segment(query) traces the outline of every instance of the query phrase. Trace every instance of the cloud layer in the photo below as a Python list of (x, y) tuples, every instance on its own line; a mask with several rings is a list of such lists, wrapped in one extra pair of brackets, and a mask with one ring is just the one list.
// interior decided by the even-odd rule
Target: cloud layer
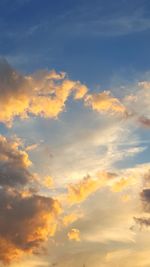
[[(66, 73), (58, 73), (54, 71), (40, 71), (30, 75), (23, 75), (13, 69), (5, 60), (0, 60), (0, 103), (1, 107), (0, 122), (13, 128), (7, 130), (7, 136), (0, 135), (0, 261), (4, 264), (10, 264), (19, 258), (28, 255), (37, 255), (46, 250), (47, 242), (48, 254), (44, 256), (48, 263), (50, 256), (60, 259), (60, 266), (76, 266), (79, 253), (90, 260), (101, 254), (105, 244), (109, 252), (104, 254), (103, 265), (107, 266), (126, 253), (124, 249), (117, 253), (112, 251), (117, 246), (124, 248), (126, 243), (129, 255), (131, 246), (141, 234), (141, 228), (148, 229), (150, 224), (149, 214), (150, 210), (150, 200), (149, 163), (143, 163), (149, 151), (149, 140), (143, 139), (142, 134), (146, 135), (149, 128), (150, 112), (150, 84), (146, 81), (139, 82), (124, 89), (124, 92), (114, 95), (110, 89), (93, 93), (82, 82), (70, 80)], [(48, 121), (44, 118), (56, 119), (63, 110), (68, 111), (61, 116), (60, 120)], [(34, 116), (41, 118), (33, 125)], [(82, 99), (82, 103), (76, 103), (78, 99)], [(68, 101), (71, 96), (75, 102)], [(69, 109), (65, 109), (67, 100)], [(139, 164), (142, 154), (143, 162)], [(94, 260), (95, 267), (99, 261)], [(17, 138), (18, 134), (21, 138)]]

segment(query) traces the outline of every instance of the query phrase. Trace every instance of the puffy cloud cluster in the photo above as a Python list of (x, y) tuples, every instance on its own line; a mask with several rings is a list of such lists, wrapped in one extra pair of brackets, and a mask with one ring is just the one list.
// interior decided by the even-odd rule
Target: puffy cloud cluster
[(19, 140), (13, 141), (1, 135), (0, 138), (0, 185), (3, 186), (15, 186), (24, 185), (29, 181), (34, 178), (33, 175), (29, 172), (28, 167), (31, 165), (31, 161), (30, 161), (27, 153), (19, 148), (20, 143), (17, 141)]
[[(55, 234), (58, 222), (68, 230), (68, 226), (74, 227), (67, 234), (69, 240), (80, 241), (80, 232), (78, 228), (83, 230), (79, 222), (82, 216), (80, 212), (75, 212), (73, 205), (81, 203), (103, 186), (109, 185), (111, 189), (109, 193), (115, 197), (112, 192), (121, 192), (134, 184), (133, 172), (130, 177), (114, 173), (104, 172), (97, 173), (94, 177), (89, 175), (74, 184), (69, 184), (66, 203), (66, 194), (58, 199), (63, 200), (69, 211), (61, 219), (57, 217), (61, 212), (61, 207), (59, 202), (55, 199), (41, 195), (37, 190), (36, 183), (36, 176), (31, 171), (30, 166), (32, 163), (29, 158), (27, 153), (37, 148), (38, 144), (29, 145), (24, 150), (20, 141), (16, 139), (12, 140), (0, 135), (0, 260), (4, 263), (8, 263), (26, 253), (38, 253), (46, 240)], [(6, 61), (0, 60), (0, 104), (1, 108), (0, 117), (0, 121), (10, 126), (14, 118), (18, 117), (23, 119), (29, 116), (40, 116), (46, 118), (56, 118), (64, 109), (69, 96), (73, 94), (74, 100), (83, 99), (85, 106), (102, 114), (117, 116), (119, 126), (119, 119), (125, 118), (135, 123), (135, 121), (146, 127), (150, 127), (150, 84), (145, 82), (139, 83), (133, 93), (126, 96), (121, 99), (113, 96), (109, 91), (105, 91), (97, 93), (87, 93), (87, 87), (79, 82), (69, 80), (65, 73), (57, 73), (54, 71), (41, 71), (32, 75), (22, 75), (12, 69)], [(113, 135), (108, 126), (108, 134), (101, 129), (105, 127), (103, 123), (96, 121), (101, 123), (102, 127), (96, 129), (96, 134), (92, 135), (90, 130), (89, 134), (92, 138), (91, 145), (101, 152), (106, 154), (104, 161), (113, 161), (112, 158), (121, 158), (121, 152), (120, 147), (115, 150), (112, 144), (120, 142), (118, 136), (114, 138)], [(78, 161), (80, 161), (81, 155), (80, 151), (83, 150), (86, 158), (89, 151), (86, 147), (85, 140), (89, 138), (86, 130), (84, 128), (84, 135), (80, 137), (73, 128), (73, 132), (77, 135), (78, 140), (76, 150), (72, 144), (74, 140), (68, 141), (68, 134), (66, 138), (67, 141), (62, 150), (60, 142), (56, 152), (54, 144), (54, 153), (61, 154), (60, 150), (65, 151), (61, 158), (66, 158), (67, 152), (70, 158), (70, 153), (74, 153)], [(141, 226), (150, 226), (149, 214), (150, 210), (150, 189), (144, 188), (141, 195), (144, 211), (149, 215), (133, 219)], [(54, 182), (51, 176), (46, 176), (41, 183), (47, 190), (54, 187)], [(89, 170), (92, 173), (98, 170), (100, 163), (99, 158), (96, 163), (93, 151), (85, 165), (89, 165), (89, 169), (91, 169), (90, 160), (96, 166), (95, 171)], [(113, 228), (111, 237), (113, 240), (120, 239), (121, 234), (119, 231), (116, 238), (116, 228)], [(140, 148), (130, 148), (123, 153), (133, 154), (141, 151)], [(107, 146), (108, 140), (107, 136), (111, 136), (110, 147), (107, 152)], [(65, 169), (67, 165), (71, 162), (60, 160)], [(130, 197), (127, 192), (123, 201), (127, 201)], [(80, 164), (76, 165), (73, 161), (75, 168), (79, 171)], [(108, 239), (108, 233), (104, 233), (103, 239)], [(67, 143), (71, 143), (72, 147), (65, 148)], [(144, 183), (149, 187), (149, 178)], [(82, 177), (89, 171), (83, 170)], [(58, 166), (58, 157), (56, 156), (56, 165)], [(85, 144), (81, 150), (81, 142)], [(55, 189), (52, 194), (56, 194), (57, 187)], [(116, 119), (112, 120), (111, 124), (115, 123)], [(120, 134), (123, 135), (124, 127)], [(82, 207), (82, 205), (77, 205), (77, 208)], [(109, 117), (103, 117), (103, 121)], [(101, 141), (98, 135), (102, 135)], [(141, 171), (140, 176), (143, 171), (140, 166)], [(96, 114), (92, 113), (93, 118)], [(111, 121), (110, 117), (107, 124)], [(59, 187), (58, 192), (62, 191)], [(60, 173), (62, 176), (62, 173), (58, 167)], [(97, 221), (97, 213), (95, 217)]]
[(94, 110), (101, 113), (105, 113), (109, 115), (119, 115), (124, 118), (135, 117), (140, 124), (146, 127), (150, 127), (150, 97), (149, 82), (140, 82), (132, 87), (137, 87), (132, 94), (127, 95), (121, 99), (113, 96), (110, 91), (104, 91), (96, 93), (87, 93), (89, 89), (78, 81), (71, 81), (64, 72), (56, 73), (54, 70), (50, 71), (41, 71), (34, 73), (31, 75), (23, 75), (14, 70), (5, 60), (1, 59), (0, 62), (0, 107), (1, 105), (0, 122), (1, 122), (10, 126), (14, 118), (18, 117), (23, 119), (29, 116), (41, 116), (45, 118), (56, 118), (64, 110), (67, 99), (73, 92), (75, 100), (84, 99), (85, 106), (89, 106)]
[(42, 196), (33, 190), (31, 185), (34, 183), (34, 175), (30, 172), (29, 167), (31, 163), (26, 152), (21, 150), (19, 140), (13, 141), (6, 138), (7, 137), (0, 136), (0, 260), (4, 263), (8, 263), (26, 253), (37, 253), (42, 244), (42, 242), (47, 240), (49, 236), (53, 236), (55, 234), (57, 223), (57, 216), (61, 211), (61, 207), (58, 201), (49, 197)]
[[(17, 192), (1, 189), (0, 192), (0, 242), (1, 260), (6, 263), (16, 258), (21, 255), (25, 252), (32, 253), (37, 253), (42, 241), (46, 241), (49, 236), (53, 236), (55, 232), (56, 228), (55, 216), (60, 212), (60, 208), (59, 203), (51, 198), (46, 197), (38, 195), (32, 195), (27, 197), (23, 197), (19, 192)], [(9, 244), (7, 246), (2, 244)]]
[(65, 73), (59, 73), (59, 74), (54, 71), (44, 71), (38, 72), (32, 75), (22, 75), (17, 72), (4, 60), (0, 60), (0, 107), (1, 105), (0, 121), (8, 125), (11, 125), (13, 119), (18, 116), (18, 117), (25, 118), (31, 114), (37, 116), (42, 116), (48, 118), (56, 118), (60, 112), (64, 109), (66, 101), (71, 93), (74, 92), (74, 99), (81, 99), (85, 95), (87, 91), (87, 87), (78, 81), (76, 82), (68, 79)]
[(122, 119), (123, 118), (128, 119), (133, 118), (140, 124), (145, 127), (150, 127), (150, 82), (144, 81), (133, 85), (133, 88), (131, 88), (131, 93), (127, 95), (126, 95), (121, 99), (118, 98), (113, 96), (110, 91), (104, 91), (96, 93), (90, 94), (88, 94), (84, 97), (85, 105), (90, 107), (94, 110), (100, 113), (105, 113), (109, 115), (120, 115)]

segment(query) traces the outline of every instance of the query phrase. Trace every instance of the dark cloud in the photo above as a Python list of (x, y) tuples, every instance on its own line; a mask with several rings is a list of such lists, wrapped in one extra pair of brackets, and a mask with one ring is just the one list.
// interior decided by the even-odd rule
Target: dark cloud
[(28, 170), (31, 163), (26, 152), (21, 149), (19, 140), (13, 141), (2, 136), (0, 136), (0, 260), (4, 263), (9, 263), (15, 259), (22, 256), (25, 253), (38, 253), (44, 241), (55, 234), (57, 223), (57, 217), (61, 210), (59, 202), (51, 197), (46, 197), (34, 192), (31, 185), (33, 180), (34, 175)]
[[(150, 213), (150, 188), (147, 188), (143, 189), (143, 190), (140, 195), (141, 197), (143, 211), (147, 213)], [(143, 216), (139, 217), (134, 217), (135, 222), (139, 225), (141, 226), (139, 227), (144, 227), (142, 226), (149, 227), (150, 225), (150, 217), (146, 217)], [(145, 175), (146, 180), (149, 177), (149, 173)]]
[(150, 204), (150, 188), (145, 188), (147, 189), (143, 189), (143, 191), (141, 193), (141, 197), (143, 201), (144, 202), (148, 204)]
[(142, 116), (143, 117), (139, 117), (138, 120), (140, 124), (143, 124), (141, 125), (147, 128), (149, 128), (150, 126), (150, 119), (146, 117)]
[(135, 222), (141, 226), (141, 227), (144, 226), (149, 227), (150, 225), (150, 218), (142, 217), (136, 218), (138, 217), (134, 217)]
[(18, 141), (13, 141), (4, 137), (5, 136), (0, 136), (0, 185), (3, 186), (13, 186), (24, 185), (32, 179), (33, 179), (33, 175), (29, 172), (28, 167), (29, 167), (31, 163), (26, 152), (20, 149), (19, 148), (19, 144), (20, 145)]

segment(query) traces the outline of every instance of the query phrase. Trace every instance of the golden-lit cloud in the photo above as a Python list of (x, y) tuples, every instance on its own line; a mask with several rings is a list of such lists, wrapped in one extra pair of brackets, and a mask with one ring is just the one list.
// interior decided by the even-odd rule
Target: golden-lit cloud
[(87, 176), (76, 184), (70, 184), (68, 187), (68, 199), (69, 203), (73, 204), (75, 203), (79, 203), (83, 201), (87, 198), (93, 193), (102, 187), (106, 185), (106, 182), (110, 179), (114, 178), (115, 174), (111, 173), (103, 172), (101, 172), (96, 175), (96, 178), (93, 178), (89, 176)]
[(81, 214), (73, 213), (69, 213), (71, 214), (65, 215), (62, 219), (62, 223), (63, 221), (64, 226), (67, 226), (71, 224), (77, 220), (81, 217), (82, 217)]
[(30, 180), (34, 178), (34, 176), (29, 172), (28, 168), (31, 164), (31, 161), (30, 161), (27, 153), (19, 148), (20, 143), (16, 142), (18, 141), (13, 141), (1, 135), (0, 138), (0, 185), (3, 186), (11, 186), (24, 185)]
[(9, 263), (13, 260), (21, 256), (25, 253), (37, 253), (42, 244), (42, 242), (48, 240), (49, 237), (54, 235), (57, 227), (57, 216), (61, 213), (62, 209), (60, 204), (57, 200), (50, 197), (43, 196), (38, 193), (36, 189), (36, 181), (33, 174), (30, 172), (29, 167), (31, 164), (27, 153), (20, 148), (20, 143), (9, 139), (3, 136), (0, 136), (0, 212), (0, 260), (4, 263)]
[(15, 71), (5, 60), (0, 60), (0, 107), (1, 105), (0, 121), (10, 126), (12, 122), (15, 117), (19, 117), (23, 119), (31, 115), (37, 116), (41, 116), (47, 118), (56, 118), (63, 110), (65, 106), (66, 101), (70, 95), (70, 94), (74, 93), (74, 99), (82, 99), (88, 90), (86, 86), (82, 84), (78, 81), (73, 81), (68, 79), (65, 73), (57, 73), (54, 71), (44, 71), (38, 72), (32, 75), (24, 76)]
[(80, 241), (80, 233), (79, 229), (74, 228), (72, 229), (68, 232), (68, 238), (69, 240)]
[(133, 179), (132, 181), (131, 177), (127, 178), (122, 178), (114, 183), (111, 188), (112, 188), (112, 191), (116, 192), (120, 192), (121, 191), (130, 185), (133, 184)]
[(44, 179), (43, 185), (48, 188), (52, 188), (54, 184), (53, 178), (50, 176), (46, 176)]
[[(17, 192), (11, 192), (8, 190), (3, 190), (2, 188), (0, 198), (1, 202), (0, 207), (1, 211), (0, 218), (0, 240), (4, 240), (1, 243), (1, 256), (0, 260), (7, 263), (12, 259), (17, 259), (21, 255), (25, 253), (38, 253), (38, 249), (40, 248), (42, 242), (47, 240), (49, 237), (54, 235), (56, 230), (56, 218), (60, 211), (61, 210), (60, 205), (57, 201), (47, 197), (48, 198), (38, 195), (33, 195), (25, 198)], [(7, 248), (6, 243), (9, 243)]]
[(91, 94), (87, 95), (85, 99), (85, 104), (89, 106), (94, 110), (98, 111), (99, 112), (112, 114), (115, 113), (121, 113), (121, 114), (125, 113), (126, 110), (124, 106), (119, 100), (111, 95), (110, 91), (103, 91), (105, 92)]
[[(0, 64), (0, 121), (10, 127), (14, 121), (13, 129), (7, 129), (7, 137), (12, 133), (19, 133), (23, 140), (15, 137), (10, 138), (0, 135), (0, 261), (4, 264), (8, 264), (21, 257), (36, 255), (44, 251), (46, 241), (49, 247), (48, 255), (44, 256), (48, 262), (50, 254), (63, 255), (64, 260), (69, 251), (71, 257), (76, 254), (74, 248), (80, 248), (83, 244), (84, 260), (91, 250), (100, 252), (104, 245), (113, 246), (133, 246), (141, 233), (138, 227), (132, 227), (133, 221), (138, 225), (147, 229), (150, 225), (150, 183), (149, 164), (137, 165), (134, 161), (125, 163), (125, 158), (137, 156), (148, 148), (149, 140), (141, 140), (142, 130), (138, 136), (137, 129), (140, 125), (147, 135), (147, 129), (150, 125), (150, 85), (147, 81), (136, 84), (132, 90), (128, 90), (126, 95), (122, 92), (120, 97), (115, 96), (109, 91), (100, 91), (96, 93), (88, 92), (87, 86), (77, 81), (70, 80), (65, 72), (58, 73), (54, 71), (42, 71), (29, 75), (23, 75), (14, 70), (6, 61), (2, 60)], [(17, 120), (17, 118), (24, 120), (29, 117), (39, 116), (43, 118), (57, 118), (60, 113), (65, 110), (68, 98), (73, 96), (73, 100), (83, 99), (83, 105), (69, 105), (69, 116), (64, 114), (61, 119), (51, 123), (36, 119), (37, 124), (29, 125), (31, 120), (26, 123)], [(102, 266), (115, 265), (115, 260), (130, 254), (129, 250), (125, 251), (121, 249), (118, 253), (111, 251), (103, 258)], [(60, 266), (76, 266), (71, 259), (68, 265), (60, 261)], [(25, 133), (22, 124), (28, 126)], [(68, 239), (81, 242), (68, 242)], [(134, 167), (127, 168), (133, 162)], [(48, 148), (46, 154), (44, 146)], [(95, 267), (99, 266), (95, 260)]]

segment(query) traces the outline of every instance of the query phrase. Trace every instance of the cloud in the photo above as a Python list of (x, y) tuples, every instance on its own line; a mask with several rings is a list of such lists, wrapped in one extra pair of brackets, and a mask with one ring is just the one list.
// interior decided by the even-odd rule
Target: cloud
[(54, 182), (52, 177), (50, 176), (46, 176), (44, 179), (43, 185), (48, 188), (52, 188), (54, 186)]
[(65, 73), (57, 73), (54, 71), (42, 71), (35, 73), (31, 75), (22, 75), (16, 71), (8, 64), (6, 60), (1, 59), (0, 62), (0, 106), (1, 104), (0, 122), (4, 123), (10, 126), (12, 122), (15, 117), (19, 117), (23, 119), (31, 115), (37, 116), (41, 116), (47, 118), (56, 118), (64, 109), (66, 101), (72, 92), (74, 93), (74, 99), (78, 100), (79, 99), (83, 98), (87, 91), (87, 87), (78, 81), (73, 81), (68, 79)]
[(100, 188), (106, 185), (106, 182), (110, 179), (114, 178), (115, 174), (111, 173), (103, 172), (101, 172), (96, 175), (97, 176), (95, 179), (89, 176), (87, 176), (76, 184), (70, 184), (68, 187), (68, 199), (69, 203), (73, 204), (82, 202), (83, 201)]
[(126, 109), (125, 108), (118, 99), (112, 96), (111, 95), (110, 91), (105, 91), (101, 93), (90, 94), (86, 96), (85, 100), (85, 104), (91, 107), (92, 107), (92, 109), (102, 113), (105, 112), (111, 114), (117, 113), (121, 113), (121, 114), (125, 113)]
[(130, 176), (129, 178), (122, 178), (114, 183), (113, 182), (112, 188), (111, 186), (112, 191), (117, 192), (119, 192), (134, 184), (135, 183), (134, 178), (133, 180)]
[(21, 256), (25, 253), (38, 253), (42, 242), (47, 240), (49, 237), (54, 235), (56, 230), (56, 218), (60, 211), (60, 207), (59, 203), (51, 198), (38, 195), (32, 195), (28, 197), (23, 197), (19, 192), (8, 190), (0, 189), (0, 208), (1, 212), (0, 217), (0, 260), (5, 263), (9, 263), (14, 260)]
[(62, 220), (65, 227), (66, 226), (67, 226), (73, 223), (78, 220), (78, 219), (82, 217), (81, 214), (74, 213), (70, 213), (70, 214), (64, 216)]
[(25, 147), (26, 152), (27, 151), (31, 151), (36, 149), (39, 145), (40, 144), (35, 144), (37, 143), (30, 145), (29, 145)]
[(30, 173), (29, 167), (31, 163), (27, 153), (20, 148), (21, 144), (18, 139), (14, 140), (14, 141), (0, 135), (0, 260), (4, 263), (8, 263), (27, 253), (39, 253), (43, 242), (46, 241), (49, 237), (54, 235), (57, 227), (57, 218), (61, 211), (61, 204), (55, 199), (40, 195), (37, 191), (36, 186), (38, 182), (34, 178), (34, 174)]
[[(129, 118), (134, 118), (136, 122), (137, 120), (142, 126), (147, 127), (149, 127), (150, 111), (150, 88), (149, 83), (150, 82), (144, 81), (136, 83), (132, 86), (130, 94), (125, 96), (123, 100), (123, 104), (124, 104), (128, 112)], [(141, 100), (142, 98), (142, 102)]]
[(141, 194), (142, 200), (147, 202), (150, 203), (150, 188), (146, 188), (145, 190), (144, 188)]
[(72, 229), (68, 232), (68, 238), (69, 240), (80, 241), (80, 231), (78, 229), (74, 228)]
[(134, 124), (138, 122), (141, 126), (146, 127), (150, 127), (150, 82), (146, 81), (142, 81), (131, 85), (130, 91), (131, 92), (120, 99), (116, 97), (113, 96), (110, 91), (104, 91), (96, 93), (91, 94), (87, 94), (84, 98), (84, 100), (85, 106), (89, 106), (93, 110), (98, 112), (102, 114), (117, 116), (119, 120), (123, 119), (132, 121)]
[[(11, 124), (16, 117), (24, 119), (30, 116), (40, 116), (46, 118), (56, 118), (64, 109), (68, 97), (73, 94), (74, 99), (83, 99), (84, 105), (74, 104), (70, 114), (63, 114), (61, 122), (57, 120), (50, 124), (40, 119), (41, 127), (37, 127), (33, 124), (34, 131), (27, 129), (28, 133), (25, 133), (25, 123), (17, 121), (16, 125), (21, 125), (23, 136), (30, 136), (30, 140), (34, 140), (33, 145), (25, 147), (19, 139), (0, 136), (0, 260), (4, 263), (8, 263), (19, 257), (30, 254), (37, 254), (42, 251), (46, 241), (55, 235), (53, 253), (57, 245), (60, 255), (64, 249), (58, 245), (63, 243), (74, 246), (82, 244), (90, 251), (91, 244), (120, 242), (128, 244), (134, 241), (134, 233), (130, 229), (130, 225), (138, 205), (136, 202), (138, 197), (141, 184), (140, 177), (147, 168), (141, 166), (131, 169), (116, 170), (117, 163), (122, 159), (123, 166), (125, 157), (136, 155), (146, 149), (139, 146), (140, 141), (134, 134), (133, 128), (137, 121), (143, 126), (149, 126), (149, 85), (144, 83), (137, 84), (132, 92), (121, 98), (114, 97), (108, 90), (94, 94), (87, 92), (87, 87), (79, 82), (69, 80), (65, 73), (43, 71), (30, 75), (22, 75), (12, 69), (4, 60), (0, 65), (0, 104), (2, 103), (2, 111), (0, 115), (0, 121), (6, 124)], [(144, 211), (150, 213), (150, 205), (149, 188), (144, 188), (141, 194)], [(41, 141), (49, 148), (52, 155), (46, 162), (47, 153), (42, 152), (42, 145), (31, 154), (34, 165), (29, 158), (28, 152), (36, 148)], [(149, 226), (149, 217), (143, 216), (135, 217), (138, 224)], [(149, 174), (146, 174), (143, 183), (148, 186)], [(125, 189), (124, 202), (119, 200), (124, 196), (122, 193), (115, 194), (114, 192), (120, 192)], [(34, 168), (41, 173), (43, 178), (33, 173)], [(55, 189), (51, 190), (53, 183), (52, 177), (55, 177)], [(82, 241), (77, 243), (67, 241), (67, 235), (69, 240)], [(18, 129), (14, 127), (10, 130), (16, 133)], [(98, 112), (92, 112), (85, 105)], [(130, 206), (125, 202), (130, 199)], [(75, 247), (70, 247), (71, 254)], [(82, 240), (80, 240), (80, 230), (82, 234)], [(63, 215), (61, 206), (65, 209)], [(67, 183), (69, 188), (66, 194)], [(55, 200), (51, 195), (57, 196)], [(83, 213), (87, 206), (87, 212)], [(47, 127), (45, 131), (43, 125)], [(94, 202), (95, 194), (97, 197)]]
[(150, 218), (144, 217), (139, 217), (141, 218), (134, 217), (135, 222), (141, 226), (142, 228), (142, 226), (149, 227), (150, 225)]
[(145, 188), (147, 189), (143, 189), (143, 191), (141, 193), (141, 198), (143, 205), (144, 210), (148, 212), (150, 212), (150, 188)]
[(27, 153), (19, 148), (20, 143), (17, 141), (13, 141), (1, 135), (0, 136), (0, 185), (3, 186), (13, 186), (24, 185), (29, 181), (30, 181), (34, 178), (33, 173), (32, 175), (28, 169), (28, 167), (31, 165), (31, 161), (30, 161)]
[(7, 126), (11, 126), (14, 119), (18, 117), (22, 119), (28, 118), (30, 116), (40, 116), (46, 118), (57, 118), (60, 113), (64, 110), (67, 99), (68, 100), (69, 96), (73, 94), (74, 100), (84, 99), (85, 106), (89, 106), (94, 110), (102, 114), (115, 115), (127, 119), (134, 118), (142, 125), (149, 128), (150, 100), (149, 82), (145, 81), (140, 82), (132, 86), (135, 87), (134, 94), (130, 94), (121, 99), (113, 96), (110, 91), (104, 91), (96, 93), (91, 93), (87, 94), (88, 90), (87, 86), (77, 81), (69, 80), (65, 72), (58, 73), (53, 70), (51, 71), (42, 70), (30, 75), (22, 75), (11, 67), (6, 60), (2, 59), (0, 61), (0, 106), (1, 104), (0, 122), (6, 124)]
[(150, 126), (150, 119), (143, 116), (138, 118), (138, 122), (143, 126), (149, 128)]

